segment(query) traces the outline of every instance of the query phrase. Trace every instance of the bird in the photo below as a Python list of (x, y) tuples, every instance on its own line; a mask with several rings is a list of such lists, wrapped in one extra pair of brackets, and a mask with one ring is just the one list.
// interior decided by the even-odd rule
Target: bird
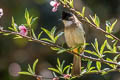
[[(74, 49), (72, 51), (75, 53), (80, 54), (78, 53), (83, 54), (84, 52), (86, 39), (85, 41), (85, 32), (83, 28), (83, 25), (82, 24), (74, 14), (70, 12), (63, 11), (62, 14), (62, 21), (64, 25), (64, 30), (65, 40), (68, 46), (69, 47)], [(73, 63), (71, 73), (73, 76), (77, 76), (80, 75), (81, 71), (81, 57), (74, 54), (73, 61)], [(75, 47), (77, 46), (81, 46), (80, 47), (79, 51), (78, 48)]]

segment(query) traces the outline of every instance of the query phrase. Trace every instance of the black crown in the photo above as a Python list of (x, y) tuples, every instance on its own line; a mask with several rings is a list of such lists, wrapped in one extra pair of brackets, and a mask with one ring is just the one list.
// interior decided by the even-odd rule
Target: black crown
[(62, 20), (69, 20), (69, 18), (73, 16), (71, 13), (63, 11), (62, 14)]

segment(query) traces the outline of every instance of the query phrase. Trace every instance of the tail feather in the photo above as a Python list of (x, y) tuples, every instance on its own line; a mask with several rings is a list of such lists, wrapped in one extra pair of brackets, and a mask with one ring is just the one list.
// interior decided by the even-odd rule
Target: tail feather
[[(78, 76), (76, 75), (80, 75), (81, 71), (81, 57), (76, 55), (74, 55), (73, 61), (72, 74), (73, 75)], [(78, 49), (77, 48), (73, 50), (73, 52), (78, 53)]]
[(72, 74), (73, 75), (78, 76), (76, 75), (80, 75), (81, 71), (81, 57), (74, 55), (73, 61)]

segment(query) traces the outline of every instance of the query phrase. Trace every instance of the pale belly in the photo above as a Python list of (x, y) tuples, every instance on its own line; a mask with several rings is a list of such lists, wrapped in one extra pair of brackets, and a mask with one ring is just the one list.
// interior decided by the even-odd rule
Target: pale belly
[[(66, 42), (69, 47), (73, 47), (73, 48), (77, 46), (78, 45), (84, 44), (85, 43), (84, 32), (85, 31), (81, 31), (80, 28), (74, 28), (70, 29), (70, 27), (68, 30), (68, 28), (64, 30), (65, 34), (65, 38)], [(84, 46), (83, 45), (83, 47), (84, 47)]]

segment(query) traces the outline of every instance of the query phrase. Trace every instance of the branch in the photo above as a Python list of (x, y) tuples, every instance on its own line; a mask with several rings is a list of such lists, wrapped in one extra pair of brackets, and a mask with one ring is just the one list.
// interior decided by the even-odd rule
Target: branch
[(120, 39), (113, 35), (114, 34), (108, 33), (104, 30), (102, 28), (98, 28), (95, 24), (89, 22), (84, 18), (86, 17), (82, 17), (78, 14), (77, 13), (76, 11), (78, 10), (76, 10), (73, 8), (72, 8), (68, 5), (61, 2), (60, 3), (66, 8), (67, 8), (73, 13), (80, 17), (80, 21), (83, 22), (84, 22), (90, 25), (90, 27), (94, 28), (98, 30), (107, 35), (110, 35), (111, 36), (116, 40), (120, 42)]
[[(0, 32), (5, 33), (13, 34), (14, 35), (18, 35), (29, 40), (33, 40), (31, 41), (36, 42), (52, 47), (58, 47), (56, 48), (64, 49), (64, 48), (56, 44), (44, 41), (32, 38), (28, 36), (24, 36), (17, 32), (14, 32), (6, 30), (0, 29)], [(116, 63), (118, 62), (113, 62), (102, 59), (99, 59), (87, 56), (83, 54), (79, 54), (69, 51), (65, 51), (67, 52), (68, 52), (68, 53), (73, 55), (74, 54), (81, 57), (85, 59), (88, 59), (94, 61), (98, 61), (102, 63), (109, 64), (107, 63), (112, 64), (119, 66), (120, 66), (120, 64)]]

